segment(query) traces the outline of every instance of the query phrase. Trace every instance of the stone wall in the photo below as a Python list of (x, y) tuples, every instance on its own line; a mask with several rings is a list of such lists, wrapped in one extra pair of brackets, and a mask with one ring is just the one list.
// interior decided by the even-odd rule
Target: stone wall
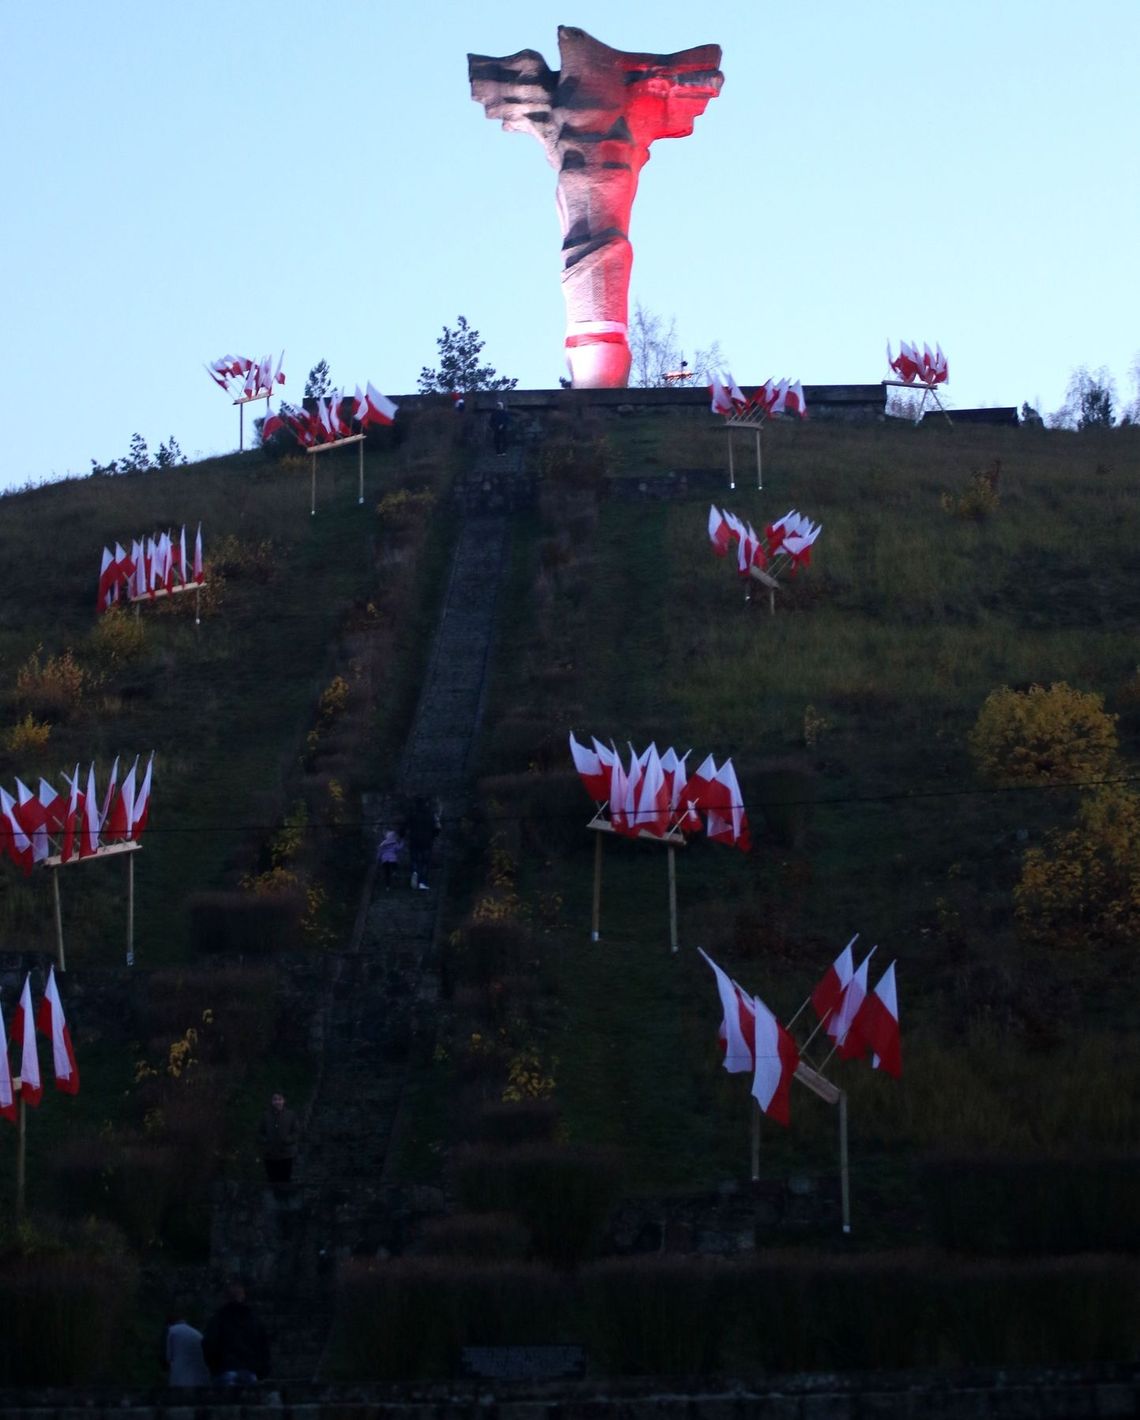
[(530, 1384), (465, 1381), (433, 1386), (276, 1386), (270, 1383), (229, 1393), (223, 1401), (216, 1391), (155, 1392), (116, 1390), (0, 1392), (0, 1412), (9, 1420), (200, 1420), (215, 1416), (244, 1420), (451, 1420), (483, 1417), (487, 1420), (920, 1420), (1093, 1420), (1124, 1420), (1140, 1413), (1140, 1365), (1134, 1363), (1080, 1368), (803, 1375), (766, 1378), (762, 1383), (640, 1380)]

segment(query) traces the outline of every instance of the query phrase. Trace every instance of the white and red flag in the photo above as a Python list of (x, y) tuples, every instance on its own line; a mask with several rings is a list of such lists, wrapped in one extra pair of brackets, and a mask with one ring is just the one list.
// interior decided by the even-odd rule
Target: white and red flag
[(193, 576), (196, 583), (201, 584), (204, 579), (204, 569), (201, 524), (199, 522), (195, 538), (194, 553)]
[(681, 797), (687, 782), (685, 763), (691, 751), (686, 751), (685, 755), (679, 758), (671, 745), (660, 757), (660, 762), (665, 781), (670, 812), (675, 813), (681, 801)]
[(101, 568), (99, 576), (97, 594), (97, 612), (104, 612), (111, 603), (111, 587), (114, 576), (115, 566), (113, 555), (108, 547), (104, 547), (102, 554)]
[(16, 863), (21, 866), (26, 876), (30, 873), (33, 862), (33, 844), (19, 817), (15, 800), (6, 790), (0, 788), (0, 848)]
[(36, 1023), (38, 1030), (52, 1042), (53, 1066), (56, 1090), (73, 1095), (79, 1091), (79, 1075), (69, 1030), (65, 1018), (52, 967), (49, 972), (44, 995), (37, 1010)]
[(69, 862), (74, 854), (74, 843), (76, 828), (81, 806), (82, 796), (79, 790), (79, 764), (77, 763), (73, 777), (62, 775), (70, 788), (70, 794), (63, 825), (63, 838), (61, 846), (61, 862)]
[(730, 371), (724, 371), (723, 384), (734, 407), (742, 409), (747, 405), (748, 401)]
[(0, 1011), (0, 1117), (14, 1123), (17, 1118), (17, 1110), (9, 1061), (8, 1042), (4, 1024), (2, 1008)]
[(801, 382), (798, 380), (788, 387), (786, 398), (786, 409), (789, 414), (796, 414), (802, 419), (807, 418), (807, 411), (806, 400)]
[(80, 836), (79, 858), (83, 859), (95, 855), (99, 848), (99, 836), (101, 825), (93, 761), (89, 767), (86, 792), (83, 801), (83, 824)]
[(570, 748), (576, 770), (579, 774), (590, 797), (597, 803), (603, 803), (609, 798), (611, 778), (610, 769), (602, 760), (595, 750), (588, 749), (577, 742), (572, 731), (569, 736)]
[[(32, 862), (39, 863), (50, 855), (50, 845), (47, 826), (47, 806), (21, 780), (17, 778), (16, 783), (17, 796), (16, 813), (20, 823), (31, 842)], [(51, 793), (54, 799), (54, 789)]]
[(711, 399), (711, 410), (714, 414), (729, 415), (733, 413), (734, 407), (731, 396), (718, 375), (714, 373), (711, 377), (709, 388)]
[(835, 1012), (854, 972), (852, 949), (860, 934), (856, 933), (830, 966), (813, 991), (810, 998), (813, 1009), (821, 1023), (826, 1022)]
[(715, 555), (722, 557), (727, 554), (731, 537), (731, 529), (723, 513), (714, 505), (710, 505), (708, 524), (708, 533)]
[(839, 1005), (824, 1028), (827, 1035), (836, 1042), (837, 1052), (841, 1059), (855, 1059), (867, 1052), (867, 1045), (853, 1034), (851, 1027), (867, 994), (868, 964), (876, 949), (874, 946), (855, 971), (842, 996)]
[(132, 814), (132, 822), (130, 832), (130, 838), (136, 841), (140, 838), (146, 826), (148, 817), (154, 755), (152, 750), (147, 766), (142, 783), (135, 798)]
[(866, 996), (851, 1025), (850, 1034), (872, 1052), (872, 1067), (883, 1070), (895, 1078), (901, 1077), (901, 1041), (894, 964), (893, 960), (872, 992)]
[(13, 1018), (13, 1038), (21, 1052), (20, 1076), (22, 1099), (29, 1108), (38, 1106), (42, 1097), (42, 1087), (36, 1043), (35, 1020), (31, 1002), (30, 974), (26, 977), (20, 1001)]
[(742, 1073), (755, 1070), (755, 1009), (753, 1000), (699, 947), (698, 952), (714, 972), (722, 1010), (722, 1020), (718, 1035), (724, 1047), (724, 1069), (730, 1073)]
[(710, 801), (708, 805), (706, 830), (710, 841), (728, 843), (736, 846), (746, 853), (751, 849), (750, 832), (742, 794), (730, 757), (718, 769), (709, 791)]
[(799, 1052), (791, 1035), (759, 997), (753, 997), (755, 1073), (751, 1092), (764, 1114), (787, 1126), (790, 1120), (790, 1085), (799, 1062)]
[(647, 751), (637, 792), (636, 828), (657, 837), (663, 836), (668, 830), (670, 816), (669, 789), (655, 744), (652, 744)]
[(366, 382), (365, 402), (364, 413), (357, 409), (357, 417), (365, 427), (370, 424), (390, 425), (394, 422), (399, 406), (379, 392), (370, 382)]
[(126, 776), (119, 794), (113, 801), (106, 817), (104, 837), (107, 843), (123, 842), (131, 839), (134, 819), (134, 806), (136, 794), (136, 773), (138, 761), (137, 755), (135, 762)]

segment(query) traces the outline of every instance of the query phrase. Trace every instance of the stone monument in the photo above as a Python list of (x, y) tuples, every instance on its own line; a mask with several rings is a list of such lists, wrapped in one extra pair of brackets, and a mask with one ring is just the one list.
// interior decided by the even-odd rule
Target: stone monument
[(690, 135), (696, 118), (723, 86), (720, 46), (709, 44), (666, 55), (626, 52), (609, 48), (578, 28), (562, 26), (557, 31), (562, 70), (551, 71), (540, 53), (528, 49), (500, 58), (468, 54), (471, 95), (508, 131), (529, 132), (539, 140), (557, 174), (557, 205), (563, 233), (563, 286), (567, 312), (566, 350), (574, 387), (626, 387), (631, 363), (628, 339), (628, 287), (633, 255), (627, 232), (639, 175), (655, 139)]

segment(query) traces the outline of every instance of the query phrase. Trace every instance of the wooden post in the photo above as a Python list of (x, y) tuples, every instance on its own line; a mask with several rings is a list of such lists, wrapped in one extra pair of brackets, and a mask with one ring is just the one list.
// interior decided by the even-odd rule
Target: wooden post
[(362, 506), (364, 502), (364, 446), (362, 441), (359, 445), (359, 487), (358, 506)]
[(315, 453), (310, 449), (311, 477), (311, 516), (315, 516), (315, 480), (316, 460)]
[(26, 1109), (22, 1087), (22, 1080), (17, 1076), (13, 1081), (13, 1091), (18, 1096), (17, 1117), (18, 1136), (17, 1141), (16, 1187), (16, 1216), (22, 1219), (25, 1209), (26, 1185)]
[(59, 883), (59, 868), (55, 867), (53, 871), (53, 888), (54, 910), (57, 940), (57, 956), (61, 972), (66, 971), (64, 944), (62, 924), (61, 901)]
[(671, 952), (676, 954), (678, 949), (676, 890), (675, 850), (671, 843), (667, 850), (670, 940)]
[(847, 1123), (847, 1097), (845, 1091), (840, 1091), (838, 1102), (840, 1167), (842, 1228), (843, 1234), (851, 1234), (850, 1219)]
[(602, 833), (597, 833), (596, 838), (594, 870), (592, 917), (591, 941), (597, 943), (600, 939), (600, 915), (603, 838)]
[(243, 452), (244, 444), (244, 403), (239, 403), (239, 453)]
[(751, 1178), (753, 1182), (759, 1181), (760, 1139), (760, 1118), (761, 1114), (759, 1103), (754, 1097), (750, 1096), (750, 1101), (752, 1106), (751, 1127)]
[(127, 856), (128, 876), (127, 942), (126, 949), (126, 964), (130, 967), (134, 965), (134, 949), (133, 944), (134, 922), (134, 854), (130, 852)]
[(195, 614), (195, 625), (200, 626), (200, 585), (196, 583), (195, 588), (196, 601)]
[(730, 490), (735, 490), (735, 483), (733, 453), (733, 436), (731, 430), (729, 430), (728, 443), (728, 451), (730, 482)]
[(756, 430), (756, 454), (757, 464), (758, 490), (762, 491), (762, 456), (761, 431), (758, 426)]

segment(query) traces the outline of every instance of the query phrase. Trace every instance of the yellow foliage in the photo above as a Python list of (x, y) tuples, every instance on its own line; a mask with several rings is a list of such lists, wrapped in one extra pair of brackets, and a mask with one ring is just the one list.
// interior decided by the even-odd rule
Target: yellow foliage
[(322, 722), (327, 724), (343, 712), (346, 706), (349, 692), (349, 685), (342, 676), (337, 675), (326, 689), (321, 694), (318, 707), (319, 716)]
[(1046, 688), (1037, 684), (1022, 692), (1003, 687), (990, 693), (969, 736), (970, 749), (983, 776), (999, 784), (1043, 782), (1079, 782), (1104, 778), (1112, 772), (1117, 747), (1116, 716), (1106, 712), (1102, 695), (1076, 690), (1063, 681)]
[(142, 619), (131, 610), (116, 605), (103, 613), (98, 619), (90, 635), (91, 649), (99, 663), (112, 670), (138, 659), (145, 652), (146, 634)]
[(430, 513), (436, 502), (436, 495), (429, 490), (415, 492), (405, 489), (401, 489), (385, 494), (376, 506), (376, 514), (380, 520), (395, 527), (404, 527), (416, 522)]
[(1043, 847), (1031, 847), (1024, 857), (1021, 878), (1014, 892), (1015, 910), (1024, 935), (1068, 946), (1084, 946), (1091, 938), (1134, 941), (1140, 930), (1140, 797), (1124, 785), (1101, 787), (1084, 798), (1079, 811), (1077, 828), (1051, 834)]
[(50, 737), (51, 723), (38, 721), (29, 713), (4, 733), (4, 746), (11, 754), (32, 754), (44, 750)]
[(307, 824), (307, 809), (302, 799), (286, 817), (282, 827), (273, 838), (270, 847), (271, 863), (276, 867), (291, 861), (298, 853), (304, 841)]
[(43, 648), (40, 644), (16, 674), (16, 699), (31, 711), (48, 714), (63, 715), (79, 706), (86, 692), (94, 688), (96, 681), (76, 660), (70, 648), (58, 656), (43, 657)]
[(549, 1098), (555, 1091), (556, 1085), (552, 1074), (546, 1071), (537, 1050), (525, 1047), (511, 1057), (508, 1067), (508, 1082), (502, 1093), (502, 1102), (520, 1102), (526, 1100), (539, 1100)]
[(283, 865), (277, 865), (266, 871), (258, 874), (247, 874), (240, 879), (240, 887), (257, 895), (266, 895), (294, 889), (300, 885), (297, 874)]

